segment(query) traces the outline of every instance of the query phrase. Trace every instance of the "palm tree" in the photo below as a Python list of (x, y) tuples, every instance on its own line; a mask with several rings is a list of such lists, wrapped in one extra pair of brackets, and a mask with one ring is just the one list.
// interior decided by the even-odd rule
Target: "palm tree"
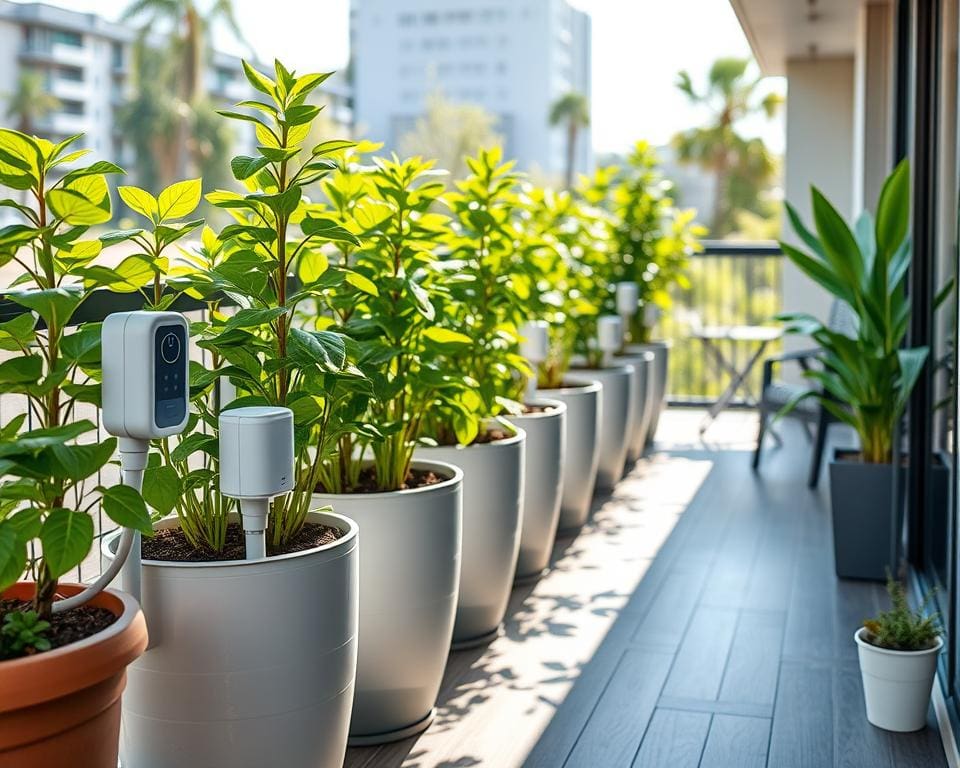
[(567, 151), (565, 181), (566, 189), (572, 189), (574, 181), (576, 146), (579, 131), (590, 125), (590, 106), (586, 97), (581, 93), (574, 91), (570, 91), (559, 98), (552, 104), (549, 116), (549, 121), (552, 126), (565, 124), (567, 132)]
[[(173, 157), (160, 158), (156, 164), (159, 169), (172, 169), (174, 178), (186, 176), (188, 160), (193, 165), (192, 172), (196, 172), (204, 163), (201, 155), (205, 142), (189, 135), (190, 125), (198, 122), (196, 110), (208, 108), (204, 80), (207, 54), (212, 50), (211, 31), (214, 23), (223, 22), (239, 41), (246, 44), (236, 20), (232, 0), (215, 0), (206, 13), (202, 13), (194, 0), (134, 0), (121, 15), (121, 20), (140, 23), (141, 32), (135, 48), (148, 47), (147, 34), (163, 28), (170, 30), (167, 54), (172, 64), (163, 88), (168, 94), (177, 94), (173, 109), (179, 117), (176, 124), (176, 140), (171, 143), (157, 135), (157, 143), (166, 144)], [(138, 77), (138, 86), (142, 91), (148, 85)], [(163, 181), (167, 183), (173, 180), (162, 171)], [(140, 57), (145, 58), (141, 50)]]
[(45, 117), (60, 108), (61, 104), (60, 100), (47, 90), (45, 78), (40, 72), (33, 70), (22, 70), (18, 78), (15, 91), (8, 95), (7, 116), (16, 120), (18, 131), (30, 135), (35, 133), (37, 124)]
[(751, 60), (743, 58), (721, 58), (714, 62), (709, 72), (706, 89), (702, 92), (695, 91), (689, 72), (683, 71), (679, 73), (676, 85), (696, 105), (707, 107), (713, 114), (705, 125), (675, 134), (672, 141), (681, 162), (694, 163), (713, 174), (715, 182), (714, 204), (711, 219), (712, 236), (719, 237), (730, 232), (735, 226), (736, 211), (741, 210), (759, 212), (762, 208), (761, 193), (776, 173), (777, 164), (761, 139), (742, 137), (736, 126), (746, 117), (761, 113), (772, 119), (785, 101), (780, 93), (770, 92), (757, 99), (757, 88), (762, 78), (751, 76), (748, 72)]

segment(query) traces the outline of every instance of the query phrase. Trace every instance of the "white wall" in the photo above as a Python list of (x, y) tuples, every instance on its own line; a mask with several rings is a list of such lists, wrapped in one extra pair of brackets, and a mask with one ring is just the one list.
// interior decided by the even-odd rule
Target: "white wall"
[[(788, 92), (787, 100), (785, 184), (786, 198), (797, 210), (806, 222), (811, 223), (810, 186), (814, 185), (823, 192), (845, 218), (850, 218), (854, 210), (854, 57), (794, 60), (787, 62)], [(831, 303), (829, 295), (786, 261), (783, 276), (783, 304), (785, 312), (808, 312), (826, 321)], [(785, 341), (787, 349), (809, 346), (809, 340), (793, 338)], [(788, 242), (798, 242), (786, 219), (783, 225), (784, 239)]]

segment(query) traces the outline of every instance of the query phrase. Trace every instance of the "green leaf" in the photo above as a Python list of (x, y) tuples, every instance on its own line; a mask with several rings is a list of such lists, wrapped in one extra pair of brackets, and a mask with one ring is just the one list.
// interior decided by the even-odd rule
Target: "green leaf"
[(171, 453), (170, 457), (171, 461), (178, 463), (187, 461), (192, 454), (199, 452), (203, 452), (214, 457), (218, 456), (218, 437), (196, 432), (189, 435), (181, 440)]
[(17, 528), (8, 521), (0, 521), (0, 593), (20, 579), (26, 567), (26, 555), (27, 549), (26, 542), (21, 539)]
[(350, 271), (345, 274), (345, 281), (359, 290), (373, 296), (379, 296), (379, 292), (376, 285), (368, 278), (359, 273)]
[(13, 443), (0, 443), (0, 456), (9, 456), (36, 452), (50, 446), (59, 445), (96, 429), (94, 423), (84, 419), (53, 428), (31, 430), (18, 436)]
[(437, 343), (444, 344), (455, 344), (459, 345), (466, 344), (472, 344), (473, 340), (464, 334), (444, 328), (434, 326), (428, 328), (423, 331), (423, 335), (427, 338)]
[(104, 199), (108, 202), (105, 208), (92, 202), (80, 193), (72, 189), (52, 189), (47, 194), (47, 200), (53, 212), (67, 224), (85, 226), (103, 223), (110, 220), (109, 196)]
[(360, 241), (355, 235), (332, 219), (307, 216), (301, 223), (301, 229), (306, 236), (318, 236), (328, 241), (348, 242), (356, 246), (360, 246)]
[(148, 536), (153, 533), (151, 519), (143, 498), (134, 488), (126, 485), (115, 485), (110, 487), (102, 487), (98, 489), (101, 493), (103, 510), (112, 521), (125, 528), (132, 528)]
[(10, 359), (0, 364), (0, 385), (20, 384), (36, 382), (42, 376), (43, 368), (43, 362), (41, 357), (36, 354)]
[(100, 242), (105, 246), (115, 245), (129, 240), (137, 236), (144, 234), (144, 230), (139, 228), (133, 229), (112, 231), (99, 236)]
[(43, 558), (51, 576), (55, 578), (63, 575), (81, 563), (89, 551), (93, 540), (94, 528), (92, 519), (89, 515), (62, 508), (55, 508), (48, 514), (41, 529), (40, 538), (43, 548)]
[(297, 328), (293, 328), (290, 333), (291, 347), (291, 355), (296, 358), (306, 359), (318, 365), (324, 370), (336, 373), (342, 370), (346, 361), (346, 351), (344, 339), (340, 334), (327, 331), (307, 331)]
[(104, 161), (98, 161), (88, 166), (74, 170), (66, 174), (63, 179), (63, 183), (66, 185), (75, 180), (83, 177), (93, 175), (116, 174), (123, 174), (124, 170), (112, 162)]
[(329, 262), (325, 254), (318, 250), (306, 249), (300, 254), (297, 272), (299, 278), (304, 285), (310, 285), (319, 279), (327, 270), (329, 266)]
[(265, 157), (236, 156), (231, 161), (231, 169), (235, 179), (239, 181), (243, 181), (253, 176), (259, 171), (268, 165), (270, 161)]
[(181, 488), (180, 477), (174, 468), (164, 465), (150, 468), (144, 471), (142, 494), (144, 501), (162, 517), (169, 515), (174, 509), (181, 495)]
[(157, 199), (147, 191), (134, 186), (124, 186), (122, 185), (118, 187), (118, 194), (126, 205), (133, 211), (155, 222), (159, 222), (159, 205)]
[(158, 199), (158, 208), (160, 221), (183, 218), (193, 212), (199, 204), (202, 193), (202, 182), (200, 178), (176, 182), (161, 192)]
[(22, 348), (29, 346), (35, 339), (36, 318), (32, 313), (26, 312), (0, 324), (0, 349), (8, 351), (22, 351)]
[(262, 326), (287, 313), (287, 309), (283, 307), (273, 307), (264, 309), (245, 308), (238, 311), (226, 321), (222, 330), (227, 331), (237, 328), (250, 328)]
[(85, 364), (95, 364), (99, 359), (99, 354), (101, 335), (101, 327), (99, 323), (85, 323), (79, 330), (64, 337), (61, 342), (61, 353), (63, 358), (72, 362), (79, 362)]
[(812, 196), (814, 216), (820, 241), (824, 249), (825, 255), (837, 277), (851, 290), (855, 290), (864, 283), (863, 278), (864, 263), (857, 243), (849, 228), (837, 211), (818, 189), (812, 188)]
[(45, 463), (44, 471), (57, 478), (78, 481), (83, 480), (93, 475), (103, 467), (112, 457), (116, 446), (116, 438), (109, 438), (101, 443), (93, 443), (78, 445), (53, 445), (45, 449), (41, 458), (48, 457), (49, 461)]
[(274, 98), (276, 85), (272, 80), (259, 72), (251, 66), (244, 60), (242, 65), (246, 78), (255, 89)]
[(60, 328), (64, 327), (82, 300), (83, 296), (81, 291), (74, 287), (61, 287), (48, 289), (8, 293), (8, 298), (18, 304), (38, 313), (48, 327), (55, 325)]
[(322, 142), (314, 147), (310, 153), (314, 156), (319, 156), (336, 152), (357, 146), (355, 142), (344, 140), (330, 140)]
[(885, 253), (888, 260), (906, 237), (909, 224), (909, 198), (910, 194), (909, 161), (904, 158), (884, 182), (877, 205), (876, 220), (876, 241), (881, 253)]

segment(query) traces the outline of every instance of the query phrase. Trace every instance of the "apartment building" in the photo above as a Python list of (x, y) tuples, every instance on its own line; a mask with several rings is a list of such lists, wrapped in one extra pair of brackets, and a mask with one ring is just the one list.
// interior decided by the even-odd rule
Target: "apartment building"
[[(559, 175), (565, 167), (566, 135), (563, 128), (549, 126), (550, 105), (569, 90), (591, 95), (591, 23), (588, 15), (559, 0), (353, 0), (351, 11), (351, 46), (354, 71), (355, 120), (368, 137), (386, 142), (387, 149), (394, 149), (423, 113), (428, 95), (439, 90), (450, 101), (478, 104), (497, 117), (496, 131), (503, 137), (506, 155), (517, 158), (521, 168)], [(590, 130), (580, 133), (576, 158), (577, 171), (586, 172), (592, 163)]]
[[(116, 121), (117, 110), (123, 103), (131, 86), (131, 48), (137, 31), (127, 26), (107, 21), (95, 14), (77, 12), (42, 3), (18, 3), (0, 0), (0, 124), (11, 125), (13, 120), (6, 112), (6, 101), (16, 89), (21, 72), (28, 68), (41, 73), (50, 92), (58, 98), (60, 107), (33, 126), (33, 130), (56, 142), (79, 132), (84, 134), (83, 146), (124, 164), (131, 165), (130, 148), (125, 146)], [(228, 104), (255, 97), (255, 93), (245, 78), (239, 57), (218, 51), (211, 57), (206, 75), (206, 89), (215, 100)], [(330, 113), (339, 128), (349, 133), (352, 121), (351, 93), (345, 81), (340, 79), (322, 92)], [(255, 140), (244, 125), (237, 128), (236, 151), (251, 151)]]

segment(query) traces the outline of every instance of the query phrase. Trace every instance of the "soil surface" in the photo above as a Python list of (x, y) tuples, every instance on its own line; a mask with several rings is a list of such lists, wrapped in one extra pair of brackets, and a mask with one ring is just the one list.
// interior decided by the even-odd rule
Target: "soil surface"
[[(585, 381), (563, 381), (560, 388), (570, 388), (574, 389), (579, 388), (585, 388), (593, 386), (593, 382)], [(578, 370), (592, 370), (590, 369), (575, 369)]]
[[(432, 471), (425, 470), (411, 469), (403, 485), (397, 490), (408, 490), (438, 484), (448, 479)], [(346, 493), (379, 493), (384, 492), (377, 482), (375, 469), (371, 466), (362, 470), (359, 477), (359, 482), (357, 486), (347, 491)], [(323, 494), (328, 492), (320, 485), (316, 491)]]
[(509, 439), (515, 435), (502, 428), (495, 427), (489, 428), (479, 433), (471, 445), (483, 444), (487, 444), (502, 440)]
[(523, 414), (525, 415), (543, 413), (551, 412), (555, 410), (555, 407), (549, 406), (527, 405), (523, 404)]
[[(176, 528), (157, 531), (153, 536), (142, 540), (141, 551), (143, 559), (179, 562), (216, 562), (245, 560), (245, 543), (242, 527), (237, 523), (228, 524), (225, 544), (222, 550), (217, 552), (204, 548), (199, 549), (192, 546), (182, 531)], [(316, 523), (307, 523), (296, 537), (285, 546), (279, 548), (271, 546), (268, 540), (267, 553), (268, 557), (303, 551), (327, 544), (337, 540), (342, 534), (338, 528)]]
[[(117, 618), (114, 614), (105, 608), (88, 605), (84, 605), (53, 616), (50, 621), (51, 626), (43, 635), (51, 644), (51, 650), (88, 638), (103, 630), (113, 624)], [(27, 601), (9, 599), (0, 601), (0, 626), (6, 614), (11, 612), (32, 610), (32, 604)], [(32, 655), (36, 652), (29, 652), (22, 655)]]

